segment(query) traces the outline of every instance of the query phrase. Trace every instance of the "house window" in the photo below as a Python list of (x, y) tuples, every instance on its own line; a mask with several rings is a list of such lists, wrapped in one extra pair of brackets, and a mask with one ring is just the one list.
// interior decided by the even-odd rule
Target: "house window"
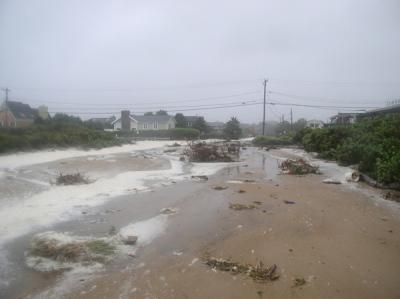
[(158, 123), (154, 123), (153, 126), (154, 129), (158, 129)]
[(143, 129), (147, 129), (148, 127), (147, 123), (144, 123), (143, 125)]

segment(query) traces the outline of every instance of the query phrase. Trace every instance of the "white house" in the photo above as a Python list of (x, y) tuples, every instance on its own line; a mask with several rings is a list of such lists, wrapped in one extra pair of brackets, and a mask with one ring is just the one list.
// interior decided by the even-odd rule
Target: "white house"
[(129, 111), (121, 111), (121, 117), (115, 120), (112, 124), (115, 131), (123, 130), (124, 131), (137, 131), (137, 132), (149, 130), (166, 130), (170, 129), (175, 128), (175, 120), (173, 116), (165, 115), (131, 115)]
[(313, 119), (314, 120), (308, 120), (306, 126), (306, 127), (313, 128), (323, 128), (324, 124), (322, 121)]

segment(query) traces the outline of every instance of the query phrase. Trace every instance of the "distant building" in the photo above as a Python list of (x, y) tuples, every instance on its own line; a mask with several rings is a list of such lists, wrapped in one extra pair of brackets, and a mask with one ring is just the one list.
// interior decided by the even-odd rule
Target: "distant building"
[(186, 121), (186, 126), (189, 128), (193, 127), (193, 126), (198, 119), (202, 117), (200, 116), (184, 116)]
[(20, 102), (12, 101), (4, 101), (0, 107), (0, 127), (21, 128), (28, 127), (34, 123), (35, 119), (47, 119), (50, 117), (46, 106), (40, 106), (36, 109), (32, 108), (28, 105)]
[(175, 128), (175, 120), (173, 116), (165, 115), (131, 115), (129, 111), (121, 111), (121, 117), (115, 120), (112, 124), (115, 132), (120, 130), (125, 131), (138, 131), (136, 132), (151, 130), (166, 130), (170, 129)]
[(314, 120), (308, 120), (306, 124), (306, 127), (311, 128), (323, 128), (324, 124), (325, 123), (320, 120), (312, 119)]
[(223, 131), (225, 127), (225, 123), (221, 122), (207, 122), (207, 124), (211, 129), (213, 131), (217, 133), (219, 133), (223, 132)]
[(399, 113), (400, 113), (400, 103), (394, 102), (397, 103), (386, 107), (372, 110), (366, 112), (360, 115), (360, 117), (364, 118), (365, 117), (373, 117), (390, 114)]
[(337, 125), (344, 124), (352, 124), (356, 122), (357, 121), (357, 117), (361, 114), (359, 113), (338, 113), (338, 114), (330, 118), (331, 122), (331, 124), (339, 124)]

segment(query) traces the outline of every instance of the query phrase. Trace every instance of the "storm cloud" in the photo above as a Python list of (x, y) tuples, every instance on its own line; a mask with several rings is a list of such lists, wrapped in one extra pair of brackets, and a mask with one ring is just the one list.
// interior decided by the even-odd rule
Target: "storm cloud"
[[(11, 88), (10, 99), (23, 101), (34, 106), (46, 104), (52, 112), (60, 111), (87, 117), (117, 113), (123, 108), (138, 112), (163, 108), (173, 113), (177, 110), (189, 110), (183, 113), (203, 115), (209, 120), (226, 120), (231, 116), (237, 116), (242, 122), (259, 122), (262, 117), (262, 105), (248, 105), (219, 109), (200, 109), (209, 105), (233, 106), (242, 102), (257, 103), (263, 99), (263, 79), (268, 78), (268, 101), (286, 105), (267, 105), (267, 119), (273, 120), (293, 109), (295, 119), (303, 117), (325, 120), (338, 111), (346, 111), (345, 106), (364, 107), (384, 106), (386, 101), (400, 98), (400, 2), (396, 0), (274, 1), (169, 1), (95, 0), (91, 1), (19, 0), (0, 0), (0, 86)], [(298, 106), (294, 104), (338, 106), (330, 109)]]

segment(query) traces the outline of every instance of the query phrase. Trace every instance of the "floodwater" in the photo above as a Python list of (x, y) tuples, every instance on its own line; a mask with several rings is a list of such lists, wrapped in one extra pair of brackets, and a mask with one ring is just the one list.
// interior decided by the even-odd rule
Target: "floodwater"
[[(278, 161), (289, 154), (304, 154), (290, 150), (267, 152), (253, 148), (242, 151), (240, 163), (214, 163), (194, 164), (178, 161), (182, 147), (175, 152), (166, 154), (164, 144), (148, 150), (134, 150), (122, 153), (104, 153), (58, 159), (37, 164), (26, 165), (13, 169), (5, 169), (0, 179), (0, 186), (4, 191), (0, 196), (0, 228), (2, 235), (0, 239), (0, 253), (1, 273), (0, 298), (20, 298), (28, 295), (51, 298), (62, 296), (67, 290), (93, 278), (124, 268), (127, 260), (133, 260), (124, 253), (116, 257), (114, 261), (99, 269), (74, 269), (68, 272), (46, 273), (40, 272), (27, 266), (25, 258), (32, 236), (45, 231), (53, 231), (61, 233), (69, 233), (75, 236), (106, 237), (113, 226), (117, 231), (139, 226), (150, 242), (139, 244), (134, 249), (139, 251), (149, 245), (151, 241), (164, 231), (178, 231), (184, 235), (189, 234), (205, 240), (223, 238), (223, 229), (218, 236), (209, 236), (209, 229), (214, 225), (224, 201), (218, 199), (223, 194), (212, 190), (203, 190), (206, 182), (190, 180), (192, 175), (209, 175), (212, 183), (225, 185), (229, 180), (250, 177), (256, 181), (276, 183), (280, 181)], [(59, 173), (67, 173), (77, 171), (84, 173), (94, 182), (88, 185), (72, 186), (56, 186), (51, 183)], [(158, 252), (178, 255), (182, 240), (181, 235), (169, 235), (169, 239)], [(322, 164), (321, 169), (327, 176), (343, 179), (347, 168), (340, 168), (336, 164), (313, 160)], [(179, 221), (172, 221), (176, 215), (160, 215), (163, 208), (173, 208), (179, 216)], [(364, 192), (377, 197), (377, 192), (367, 188), (359, 187)], [(136, 267), (141, 264), (138, 259), (131, 267)], [(197, 200), (200, 195), (210, 200)], [(351, 184), (344, 184), (344, 188), (353, 188)], [(181, 209), (186, 211), (184, 216), (180, 214)]]

